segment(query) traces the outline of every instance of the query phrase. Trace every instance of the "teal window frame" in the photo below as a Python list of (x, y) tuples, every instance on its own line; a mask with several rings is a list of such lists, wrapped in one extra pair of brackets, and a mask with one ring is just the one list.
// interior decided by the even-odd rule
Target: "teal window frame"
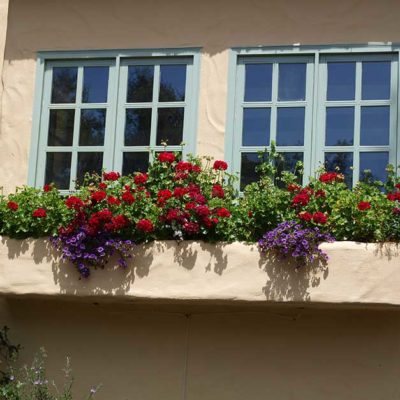
[[(36, 187), (44, 186), (45, 177), (46, 153), (65, 151), (72, 152), (71, 172), (69, 189), (63, 192), (73, 191), (77, 167), (77, 155), (79, 151), (90, 152), (103, 151), (103, 169), (122, 172), (122, 151), (161, 151), (164, 147), (155, 145), (155, 132), (157, 124), (157, 114), (153, 112), (152, 116), (150, 145), (126, 149), (123, 145), (125, 124), (127, 65), (138, 64), (155, 65), (156, 76), (154, 80), (154, 89), (159, 81), (159, 64), (185, 64), (187, 68), (186, 77), (185, 100), (181, 102), (165, 103), (160, 104), (156, 101), (151, 102), (151, 108), (155, 109), (170, 106), (177, 106), (184, 107), (183, 140), (184, 146), (166, 146), (169, 151), (182, 151), (183, 157), (196, 152), (197, 113), (198, 107), (200, 68), (200, 54), (201, 48), (184, 48), (180, 49), (145, 49), (123, 50), (95, 50), (83, 51), (39, 52), (37, 56), (35, 95), (32, 125), (31, 146), (29, 160), (28, 185)], [(78, 146), (79, 133), (80, 113), (82, 108), (107, 108), (104, 146)], [(83, 68), (87, 66), (109, 66), (109, 74), (107, 103), (83, 103), (81, 98), (83, 77)], [(75, 109), (73, 146), (47, 146), (49, 115), (51, 109)], [(70, 67), (78, 67), (77, 88), (77, 97), (75, 104), (51, 104), (52, 67)]]
[[(229, 60), (228, 93), (225, 151), (225, 158), (229, 163), (231, 172), (236, 173), (240, 176), (241, 161), (240, 156), (244, 150), (241, 146), (243, 117), (242, 113), (244, 94), (244, 75), (243, 64), (247, 62), (252, 63), (256, 61), (261, 62), (286, 57), (301, 61), (306, 57), (311, 57), (313, 66), (313, 77), (306, 80), (306, 90), (312, 91), (312, 97), (308, 102), (312, 109), (311, 116), (305, 120), (310, 131), (305, 131), (304, 173), (303, 184), (307, 183), (310, 176), (315, 176), (317, 169), (323, 165), (325, 152), (346, 151), (354, 153), (353, 168), (353, 184), (358, 181), (360, 171), (359, 158), (360, 152), (373, 152), (382, 151), (389, 152), (389, 163), (397, 166), (400, 162), (400, 119), (398, 98), (399, 94), (399, 86), (400, 44), (375, 43), (363, 45), (335, 45), (311, 46), (305, 45), (234, 48), (230, 49)], [(326, 105), (352, 105), (356, 106), (354, 146), (325, 146), (325, 111)], [(390, 140), (388, 146), (360, 146), (360, 107), (364, 105), (390, 105)], [(328, 60), (351, 60), (356, 62), (356, 101), (326, 101), (327, 75), (327, 64)], [(361, 86), (360, 62), (370, 60), (391, 60), (391, 84), (389, 100), (360, 100)], [(300, 147), (295, 147), (276, 148), (279, 152), (294, 151)], [(268, 150), (270, 146), (254, 149), (246, 147), (249, 151)], [(271, 129), (271, 140), (273, 133)]]

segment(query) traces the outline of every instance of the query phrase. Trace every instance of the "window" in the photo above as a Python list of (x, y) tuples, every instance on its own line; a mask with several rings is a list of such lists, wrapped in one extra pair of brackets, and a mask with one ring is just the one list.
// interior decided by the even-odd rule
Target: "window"
[(339, 168), (345, 175), (347, 184), (351, 185), (364, 177), (364, 171), (369, 169), (374, 179), (385, 180), (387, 163), (396, 164), (398, 158), (396, 137), (397, 127), (397, 99), (398, 53), (379, 52), (369, 53), (361, 47), (357, 53), (338, 54), (336, 50), (297, 49), (295, 56), (293, 50), (271, 50), (270, 52), (258, 49), (254, 51), (237, 50), (234, 68), (234, 100), (231, 105), (229, 134), (231, 138), (227, 146), (234, 172), (240, 172), (240, 188), (257, 179), (255, 168), (260, 162), (257, 151), (268, 151), (272, 140), (283, 157), (285, 168), (293, 171), (298, 160), (304, 163), (304, 183), (323, 163), (328, 170)]
[(86, 172), (99, 172), (103, 169), (119, 171), (125, 174), (146, 170), (151, 156), (150, 150), (161, 151), (166, 147), (171, 151), (183, 151), (183, 156), (195, 150), (195, 119), (198, 72), (198, 53), (193, 51), (172, 51), (165, 55), (150, 56), (146, 54), (131, 52), (123, 55), (106, 52), (93, 52), (93, 57), (85, 55), (85, 59), (69, 53), (58, 55), (48, 53), (39, 60), (38, 83), (44, 89), (39, 94), (40, 118), (34, 125), (31, 160), (34, 165), (31, 172), (30, 183), (37, 186), (52, 182), (61, 190), (73, 190), (76, 182), (81, 182)]

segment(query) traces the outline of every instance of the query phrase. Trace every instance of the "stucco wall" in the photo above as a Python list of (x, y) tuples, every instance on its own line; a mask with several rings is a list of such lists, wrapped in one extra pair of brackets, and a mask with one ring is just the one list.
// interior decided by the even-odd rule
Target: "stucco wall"
[(201, 46), (203, 50), (201, 65), (200, 97), (198, 119), (198, 153), (223, 157), (227, 94), (228, 49), (233, 46), (256, 45), (354, 43), (400, 41), (398, 18), (400, 11), (400, 2), (393, 0), (339, 0), (335, 1), (327, 0), (258, 0), (246, 1), (238, 0), (200, 1), (194, 0), (142, 1), (120, 0), (114, 1), (104, 0), (90, 1), (70, 0), (13, 0), (10, 5), (8, 31), (3, 79), (5, 84), (0, 155), (0, 175), (6, 191), (26, 182), (30, 141), (35, 69), (35, 53), (39, 50), (145, 48)]
[(150, 306), (79, 303), (20, 298), (4, 300), (0, 302), (0, 322), (9, 324), (13, 338), (24, 345), (22, 363), (28, 361), (35, 350), (44, 345), (48, 352), (50, 375), (58, 377), (66, 355), (71, 356), (76, 378), (76, 398), (80, 398), (86, 388), (101, 382), (103, 386), (96, 400), (228, 400), (261, 399), (291, 400), (295, 399), (320, 400), (350, 399), (355, 400), (394, 400), (399, 398), (400, 351), (398, 341), (400, 330), (399, 311), (392, 310), (269, 308), (223, 307), (217, 306), (184, 308), (173, 306)]
[(2, 104), (3, 83), (2, 76), (3, 66), (6, 41), (7, 23), (8, 10), (9, 0), (0, 0), (0, 139), (1, 137), (1, 126)]

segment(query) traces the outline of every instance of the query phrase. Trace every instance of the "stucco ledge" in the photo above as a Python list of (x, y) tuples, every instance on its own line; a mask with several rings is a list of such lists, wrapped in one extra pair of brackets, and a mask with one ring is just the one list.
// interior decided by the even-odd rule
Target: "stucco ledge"
[(3, 237), (0, 241), (0, 295), (18, 295), (73, 296), (77, 298), (98, 297), (110, 297), (114, 299), (159, 300), (186, 300), (272, 302), (298, 302), (371, 304), (400, 306), (400, 247), (394, 244), (373, 244), (349, 242), (324, 243), (320, 246), (328, 253), (330, 259), (325, 266), (317, 265), (297, 269), (289, 263), (272, 262), (261, 255), (256, 245), (240, 243), (219, 243), (213, 244), (196, 241), (158, 241), (136, 247), (133, 258), (125, 270), (115, 267), (112, 262), (103, 270), (95, 270), (88, 279), (81, 279), (72, 265), (60, 262), (59, 257), (46, 239), (15, 240)]

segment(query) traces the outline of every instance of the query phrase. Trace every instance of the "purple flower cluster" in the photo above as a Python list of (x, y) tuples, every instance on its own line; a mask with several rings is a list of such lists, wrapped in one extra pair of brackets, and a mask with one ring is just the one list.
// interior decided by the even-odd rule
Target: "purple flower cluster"
[(288, 221), (280, 224), (274, 229), (266, 233), (258, 243), (262, 253), (273, 252), (282, 258), (291, 257), (295, 259), (300, 264), (304, 264), (308, 262), (312, 262), (316, 259), (328, 260), (328, 256), (319, 248), (319, 244), (323, 242), (332, 242), (335, 240), (330, 234), (324, 233), (317, 227), (311, 228), (305, 228), (294, 221)]
[(80, 228), (72, 233), (59, 234), (50, 238), (52, 245), (62, 252), (62, 259), (71, 261), (76, 266), (81, 277), (87, 278), (90, 274), (90, 267), (104, 267), (112, 255), (116, 253), (119, 255), (118, 264), (122, 267), (126, 268), (127, 264), (126, 259), (132, 257), (130, 253), (132, 251), (134, 244), (131, 240), (125, 240), (115, 237), (108, 232), (101, 231), (94, 236), (88, 234), (84, 228)]

